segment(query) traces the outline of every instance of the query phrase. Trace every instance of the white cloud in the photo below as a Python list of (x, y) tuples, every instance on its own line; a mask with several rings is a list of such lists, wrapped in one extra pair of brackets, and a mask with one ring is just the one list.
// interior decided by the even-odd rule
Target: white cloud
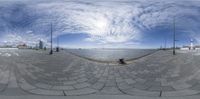
[(177, 19), (190, 15), (199, 15), (199, 9), (196, 9), (198, 3), (191, 3), (183, 0), (184, 3), (179, 2), (174, 0), (166, 1), (143, 1), (110, 1), (104, 2), (106, 1), (98, 2), (89, 1), (65, 2), (56, 2), (39, 4), (37, 7), (42, 9), (51, 11), (56, 14), (56, 18), (60, 19), (65, 28), (64, 31), (66, 33), (85, 33), (89, 35), (89, 38), (85, 39), (88, 41), (93, 41), (105, 43), (123, 43), (132, 41), (139, 40), (142, 35), (143, 30), (147, 29), (152, 29), (157, 26), (166, 25), (168, 26), (172, 24), (173, 17), (176, 16)]
[[(144, 33), (142, 32), (145, 30), (153, 29), (158, 26), (164, 25), (168, 26), (172, 24), (172, 20), (175, 15), (178, 20), (184, 17), (189, 16), (195, 16), (195, 17), (199, 16), (199, 8), (200, 10), (199, 2), (192, 2), (184, 1), (180, 2), (177, 0), (134, 0), (136, 1), (128, 0), (124, 1), (120, 0), (116, 1), (97, 1), (93, 0), (81, 1), (82, 0), (76, 1), (68, 1), (64, 0), (54, 1), (42, 1), (38, 0), (37, 2), (24, 2), (27, 6), (22, 10), (29, 10), (24, 12), (27, 16), (31, 17), (30, 20), (33, 20), (30, 25), (22, 29), (24, 31), (28, 31), (30, 30), (34, 32), (34, 35), (40, 35), (44, 39), (48, 42), (47, 36), (49, 36), (50, 24), (52, 21), (54, 29), (55, 37), (67, 33), (86, 33), (89, 37), (85, 39), (87, 41), (96, 42), (104, 44), (125, 43), (124, 44), (131, 42), (138, 43), (138, 41)], [(24, 40), (25, 39), (20, 36), (18, 39)], [(199, 31), (198, 28), (195, 32)]]
[(27, 44), (29, 46), (36, 46), (37, 43), (38, 45), (40, 40), (42, 41), (47, 45), (49, 45), (48, 41), (47, 43), (47, 38), (43, 35), (35, 35), (32, 31), (28, 31), (26, 32), (22, 34), (23, 33), (19, 33), (17, 32), (13, 33), (9, 32), (11, 33), (6, 33), (3, 38), (2, 40), (5, 44), (10, 45), (16, 46), (20, 44)]
[[(100, 3), (87, 4), (78, 2), (64, 2), (66, 3), (61, 2), (62, 3), (58, 2), (54, 3), (49, 3), (39, 4), (35, 7), (40, 9), (52, 11), (51, 13), (58, 14), (60, 15), (55, 15), (59, 22), (62, 22), (62, 25), (64, 25), (64, 32), (58, 34), (58, 35), (64, 33), (84, 33), (88, 34), (90, 38), (85, 39), (87, 40), (92, 41), (95, 41), (107, 43), (112, 43), (125, 42), (136, 39), (139, 39), (139, 30), (133, 26), (132, 22), (132, 18), (138, 14), (139, 14), (139, 11), (137, 7), (119, 3), (108, 2), (104, 3), (100, 2)], [(59, 24), (61, 23), (57, 24), (55, 25), (61, 25)]]

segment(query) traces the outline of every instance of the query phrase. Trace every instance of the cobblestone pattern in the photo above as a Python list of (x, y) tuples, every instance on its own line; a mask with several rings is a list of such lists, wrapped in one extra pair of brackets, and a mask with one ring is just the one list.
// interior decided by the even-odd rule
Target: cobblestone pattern
[(118, 95), (123, 94), (130, 95), (153, 96), (179, 96), (199, 94), (200, 90), (200, 73), (199, 69), (200, 63), (200, 59), (198, 55), (194, 55), (194, 53), (184, 53), (173, 56), (170, 51), (159, 51), (153, 54), (134, 61), (133, 63), (125, 65), (112, 65), (100, 63), (89, 61), (67, 53), (56, 53), (53, 55), (48, 55), (41, 51), (37, 52), (23, 51), (19, 51), (19, 57), (12, 60), (16, 62), (16, 75), (19, 87), (26, 91), (30, 93), (44, 95), (65, 95), (63, 96), (80, 95), (97, 94)]

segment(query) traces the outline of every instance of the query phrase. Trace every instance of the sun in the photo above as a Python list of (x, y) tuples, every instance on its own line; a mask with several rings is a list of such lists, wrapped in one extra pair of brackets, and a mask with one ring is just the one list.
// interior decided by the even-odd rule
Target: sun
[(106, 25), (107, 27), (107, 22), (104, 20), (97, 20), (96, 25), (97, 28), (101, 29), (105, 29)]
[(96, 20), (95, 23), (96, 30), (100, 32), (105, 33), (109, 24), (108, 25), (108, 20), (105, 18), (100, 18)]

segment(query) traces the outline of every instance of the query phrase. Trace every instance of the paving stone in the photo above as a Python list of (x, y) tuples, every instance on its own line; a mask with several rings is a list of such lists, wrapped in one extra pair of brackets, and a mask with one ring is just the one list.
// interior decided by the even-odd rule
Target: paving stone
[(106, 84), (104, 85), (108, 87), (115, 86), (116, 86), (116, 81), (114, 80), (107, 80)]
[(117, 94), (122, 94), (122, 92), (116, 87), (104, 87), (101, 91), (101, 93), (106, 94), (114, 94), (119, 95)]
[(113, 75), (109, 75), (108, 78), (109, 80), (114, 79), (115, 79), (114, 73)]
[(194, 95), (199, 93), (199, 91), (192, 90), (186, 89), (185, 90), (173, 91), (164, 92), (163, 91), (162, 96), (181, 96)]
[[(81, 95), (94, 93), (100, 90), (102, 94), (121, 94), (121, 90), (122, 91), (128, 94), (133, 95), (159, 96), (159, 90), (162, 89), (164, 95), (169, 96), (190, 95), (198, 93), (200, 91), (199, 78), (198, 73), (192, 73), (196, 71), (191, 69), (198, 69), (199, 64), (191, 61), (194, 60), (192, 55), (188, 54), (178, 54), (175, 56), (171, 55), (171, 51), (161, 51), (151, 56), (144, 57), (143, 59), (139, 60), (133, 64), (132, 63), (127, 66), (114, 66), (105, 64), (95, 63), (91, 61), (87, 61), (78, 57), (64, 53), (57, 53), (51, 57), (43, 55), (42, 52), (31, 52), (30, 50), (28, 55), (24, 54), (20, 58), (19, 63), (16, 62), (19, 71), (25, 79), (23, 82), (19, 80), (19, 84), (22, 88), (26, 90), (31, 91), (37, 94), (52, 95), (65, 95), (62, 91), (57, 90), (66, 90), (66, 95)], [(0, 71), (0, 77), (0, 83), (2, 83), (2, 88), (8, 81), (8, 69), (5, 69), (6, 72)], [(36, 88), (28, 83), (41, 87), (41, 89)], [(65, 65), (70, 63), (70, 61), (72, 66), (70, 68)], [(199, 57), (195, 56), (195, 61), (199, 61)], [(61, 64), (56, 67), (54, 66), (59, 62)], [(52, 85), (55, 85), (52, 90)], [(183, 64), (183, 62), (184, 62), (189, 64)], [(5, 73), (7, 75), (1, 75)], [(44, 90), (48, 88), (50, 90)], [(13, 59), (13, 64), (15, 61)], [(62, 71), (68, 69), (64, 72)], [(41, 83), (36, 83), (38, 81)], [(5, 80), (1, 80), (2, 79), (7, 79)], [(20, 53), (24, 53), (23, 51)], [(56, 58), (59, 56), (60, 58)], [(29, 83), (25, 82), (28, 81)]]
[(132, 79), (125, 79), (125, 81), (129, 84), (133, 84), (137, 82)]
[(151, 86), (146, 90), (151, 91), (161, 91), (161, 86)]
[(74, 89), (73, 86), (54, 86), (50, 89), (59, 90), (73, 90)]
[(35, 89), (37, 88), (33, 86), (28, 83), (23, 79), (20, 79), (18, 84), (19, 84), (20, 87), (25, 90), (30, 90)]
[(99, 71), (94, 71), (93, 74), (97, 74), (98, 72)]
[(145, 83), (147, 81), (144, 79), (139, 78), (135, 79), (136, 82)]
[(5, 84), (7, 84), (9, 79), (9, 74), (10, 76), (9, 72), (10, 73), (9, 71), (4, 71), (2, 75), (1, 76), (0, 83)]
[(71, 77), (67, 79), (72, 80), (76, 80), (80, 78), (81, 77), (75, 76), (71, 76)]
[(198, 83), (194, 85), (190, 88), (193, 90), (200, 90), (200, 84)]
[(106, 82), (107, 80), (107, 78), (105, 77), (101, 77), (99, 80), (99, 82)]
[(120, 83), (124, 81), (124, 79), (120, 77), (117, 77), (116, 80), (117, 83)]
[(74, 81), (66, 81), (65, 80), (64, 85), (69, 85), (76, 84), (78, 82)]
[(149, 85), (148, 85), (136, 82), (133, 86), (136, 88), (141, 90), (145, 90), (151, 86)]
[(163, 86), (161, 87), (162, 91), (175, 91), (175, 89), (171, 86)]
[(192, 86), (186, 83), (175, 83), (171, 86), (175, 89), (178, 90), (185, 89), (190, 87)]
[(88, 77), (84, 74), (79, 74), (79, 76), (77, 77), (81, 78)]
[(164, 86), (168, 86), (169, 84), (166, 79), (161, 79), (160, 82), (161, 80), (161, 85)]
[(92, 78), (87, 81), (87, 82), (91, 84), (97, 83), (96, 82), (100, 79), (96, 78)]
[(85, 82), (82, 83), (81, 83), (73, 85), (74, 87), (78, 89), (81, 88), (89, 87), (91, 85)]
[(130, 89), (124, 90), (125, 93), (130, 95), (134, 95), (145, 96), (152, 96), (156, 97), (159, 96), (160, 93), (158, 92), (145, 91), (136, 89), (134, 88)]
[(101, 82), (98, 82), (94, 84), (90, 87), (98, 90), (99, 90), (103, 88), (105, 84)]
[(101, 76), (101, 74), (99, 72), (98, 74), (93, 77), (100, 78)]
[(161, 82), (159, 81), (147, 81), (146, 80), (145, 85), (156, 86), (161, 86)]
[(5, 89), (7, 86), (7, 84), (4, 84), (0, 83), (0, 91), (6, 90)]
[(192, 85), (199, 84), (199, 82), (200, 80), (194, 79), (192, 79), (190, 80), (185, 81), (188, 82), (186, 83)]
[(41, 88), (49, 89), (52, 88), (52, 85), (50, 85), (42, 83), (38, 83), (34, 85)]
[(117, 84), (120, 90), (121, 89), (122, 90), (127, 89), (134, 88), (128, 84), (124, 82), (122, 82)]
[(82, 79), (78, 79), (77, 82), (79, 83), (84, 82), (88, 80), (87, 78), (80, 78)]
[(63, 96), (64, 95), (62, 91), (49, 90), (39, 89), (32, 89), (34, 90), (29, 90), (30, 94), (31, 93), (42, 95), (58, 95), (61, 96), (59, 95)]
[(83, 95), (92, 94), (96, 92), (96, 90), (89, 88), (83, 88), (81, 89), (68, 91), (66, 91), (64, 92), (68, 95)]

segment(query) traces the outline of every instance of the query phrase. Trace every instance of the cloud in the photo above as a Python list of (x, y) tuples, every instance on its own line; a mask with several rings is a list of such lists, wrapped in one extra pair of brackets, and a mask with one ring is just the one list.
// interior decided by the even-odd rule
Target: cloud
[[(146, 34), (143, 32), (153, 29), (158, 26), (168, 27), (172, 24), (173, 16), (179, 21), (185, 19), (189, 19), (192, 21), (187, 25), (196, 24), (193, 29), (193, 38), (198, 39), (196, 35), (200, 35), (197, 33), (199, 30), (199, 23), (200, 19), (198, 18), (200, 9), (199, 2), (194, 1), (192, 2), (184, 1), (180, 2), (176, 0), (170, 0), (166, 1), (162, 0), (134, 0), (136, 1), (128, 0), (124, 1), (120, 0), (116, 1), (115, 0), (105, 1), (86, 0), (72, 1), (61, 0), (57, 1), (42, 1), (39, 0), (35, 1), (22, 1), (19, 3), (14, 2), (6, 4), (1, 5), (0, 12), (1, 13), (0, 18), (1, 23), (0, 28), (4, 31), (8, 30), (15, 34), (16, 29), (18, 31), (20, 36), (27, 31), (32, 31), (33, 35), (33, 38), (40, 36), (47, 41), (50, 31), (50, 24), (53, 24), (54, 37), (65, 34), (70, 33), (83, 33), (89, 36), (84, 40), (94, 42), (105, 44), (111, 44), (122, 43), (126, 44), (131, 42), (136, 43), (140, 43), (137, 41), (140, 41), (142, 36)], [(177, 28), (181, 29), (185, 31), (192, 31), (188, 28), (182, 25), (177, 25)], [(191, 16), (196, 18), (190, 18)], [(30, 39), (34, 42), (34, 40)]]
[(126, 5), (120, 6), (120, 4), (116, 3), (117, 4), (111, 2), (109, 3), (105, 3), (99, 2), (101, 3), (95, 3), (91, 4), (82, 2), (69, 2), (63, 3), (55, 2), (57, 3), (40, 4), (36, 7), (42, 9), (49, 9), (52, 13), (56, 13), (61, 15), (55, 16), (58, 21), (62, 22), (62, 27), (64, 24), (64, 28), (63, 33), (84, 33), (90, 36), (88, 37), (90, 38), (86, 38), (86, 40), (91, 41), (95, 41), (107, 43), (111, 43), (126, 42), (134, 39), (138, 39), (139, 37), (139, 33), (138, 29), (134, 27), (132, 23), (132, 19), (138, 12), (137, 8), (132, 6)]
[(33, 47), (37, 45), (35, 44), (38, 44), (40, 40), (44, 42), (47, 47), (49, 44), (46, 37), (45, 36), (41, 34), (42, 35), (37, 35), (32, 32), (32, 31), (28, 31), (22, 34), (22, 33), (15, 32), (15, 33), (10, 32), (5, 34), (3, 37), (3, 39), (1, 39), (1, 43), (2, 42), (7, 45), (18, 46), (16, 45), (23, 44), (28, 44), (26, 45), (31, 46)]

